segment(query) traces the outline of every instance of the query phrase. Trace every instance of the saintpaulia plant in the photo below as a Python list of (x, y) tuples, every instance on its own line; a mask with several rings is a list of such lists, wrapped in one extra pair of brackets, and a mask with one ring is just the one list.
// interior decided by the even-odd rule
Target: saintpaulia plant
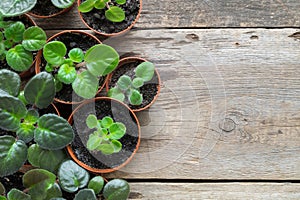
[[(45, 166), (46, 169), (53, 171), (57, 169), (58, 165), (65, 157), (62, 149), (73, 140), (74, 136), (73, 129), (66, 120), (54, 114), (46, 114), (39, 116), (38, 110), (49, 106), (55, 95), (55, 91), (54, 78), (50, 74), (43, 72), (36, 75), (26, 84), (23, 92), (19, 92), (20, 88), (20, 77), (14, 72), (7, 70), (0, 70), (0, 128), (8, 132), (6, 135), (0, 136), (0, 177), (9, 175), (15, 173), (24, 163), (30, 156), (30, 161), (35, 160), (31, 163), (35, 166)], [(32, 141), (36, 143), (28, 148), (26, 144)], [(13, 132), (17, 137), (13, 137), (9, 132)], [(38, 150), (38, 153), (34, 152), (33, 149)]]
[(122, 149), (122, 145), (120, 141), (117, 141), (120, 139), (124, 136), (126, 132), (126, 128), (124, 124), (120, 122), (114, 122), (114, 121), (111, 117), (105, 116), (107, 117), (102, 118), (102, 120), (98, 120), (96, 116), (91, 114), (87, 117), (86, 122), (87, 126), (91, 129), (96, 129), (89, 137), (88, 141), (87, 142), (87, 148), (91, 151), (95, 150), (100, 151), (104, 154), (108, 155), (110, 154), (119, 152)]
[(36, 26), (33, 26), (26, 29), (24, 24), (18, 20), (17, 22), (11, 21), (4, 21), (0, 18), (0, 60), (6, 60), (7, 64), (14, 70), (19, 72), (28, 70), (31, 66), (33, 62), (33, 52), (37, 51), (43, 48), (43, 47), (46, 42), (47, 37), (44, 31), (40, 28)]
[(68, 58), (66, 58), (67, 50), (65, 44), (59, 41), (53, 41), (46, 44), (43, 49), (43, 55), (47, 63), (45, 70), (49, 72), (57, 71), (56, 81), (61, 83), (68, 84), (72, 84), (72, 87), (76, 94), (86, 99), (94, 97), (98, 91), (99, 77), (104, 76), (108, 74), (114, 70), (117, 66), (119, 62), (119, 56), (117, 52), (111, 47), (107, 45), (101, 44), (96, 45), (87, 50), (86, 54), (80, 48), (75, 48), (71, 49), (68, 53)]
[(85, 13), (90, 12), (93, 8), (100, 9), (107, 9), (105, 12), (105, 17), (109, 20), (113, 22), (122, 22), (124, 19), (125, 21), (125, 11), (117, 5), (122, 5), (126, 3), (126, 0), (115, 0), (116, 6), (112, 5), (112, 1), (110, 0), (87, 0), (83, 2), (82, 2), (78, 8), (80, 12)]
[(143, 102), (143, 97), (139, 90), (146, 82), (151, 80), (153, 77), (155, 68), (152, 62), (143, 62), (136, 67), (135, 72), (135, 76), (133, 79), (127, 75), (123, 75), (119, 78), (115, 87), (111, 88), (108, 92), (108, 96), (114, 98), (123, 102), (126, 98), (131, 105), (139, 105)]

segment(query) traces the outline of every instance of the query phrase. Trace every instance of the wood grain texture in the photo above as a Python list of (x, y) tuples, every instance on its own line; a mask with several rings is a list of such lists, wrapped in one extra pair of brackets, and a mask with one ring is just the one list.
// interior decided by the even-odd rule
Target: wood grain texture
[(258, 200), (285, 200), (287, 199), (292, 200), (296, 200), (300, 199), (300, 184), (280, 183), (220, 183), (151, 183), (130, 183), (131, 189), (131, 193), (129, 197), (130, 200), (166, 200), (164, 199), (180, 200), (184, 199), (195, 200), (203, 199), (208, 200), (237, 200), (244, 199), (251, 200), (249, 199)]
[[(143, 9), (141, 17), (135, 27), (142, 28), (156, 28), (199, 27), (295, 27), (295, 28), (300, 26), (300, 1), (296, 0), (254, 0), (250, 1), (244, 0), (229, 0), (225, 1), (213, 0), (163, 0), (143, 0)], [(81, 21), (77, 12), (77, 5), (68, 13), (48, 19), (37, 19), (37, 23), (42, 27), (46, 29), (86, 29), (86, 28)]]

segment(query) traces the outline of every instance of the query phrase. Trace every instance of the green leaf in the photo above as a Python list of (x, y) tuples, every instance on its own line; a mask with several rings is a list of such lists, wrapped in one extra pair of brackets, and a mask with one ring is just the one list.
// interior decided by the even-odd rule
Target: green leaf
[(122, 102), (124, 101), (125, 97), (125, 96), (119, 88), (112, 88), (108, 91), (108, 95), (107, 93), (108, 97), (110, 97), (116, 99)]
[(117, 66), (119, 62), (119, 56), (117, 52), (111, 47), (107, 45), (101, 44), (97, 44), (99, 45), (95, 45), (92, 47), (86, 52), (84, 60), (85, 60), (87, 68), (93, 75), (98, 76), (104, 76), (112, 72)]
[(1, 128), (8, 131), (16, 131), (20, 126), (20, 122), (23, 117), (25, 117), (27, 110), (24, 104), (17, 98), (4, 93), (0, 93), (0, 128)]
[(0, 136), (0, 177), (6, 176), (14, 173), (18, 171), (19, 168), (23, 165), (27, 158), (27, 148), (26, 144), (22, 141), (20, 140), (16, 140), (14, 137), (5, 135), (6, 136)]
[(67, 121), (63, 118), (53, 114), (44, 114), (38, 121), (38, 126), (35, 130), (34, 135), (35, 141), (41, 148), (51, 150), (56, 150), (64, 148), (67, 145), (73, 140), (74, 136), (73, 130), (72, 128)]
[(61, 83), (69, 84), (73, 82), (76, 78), (77, 77), (77, 73), (75, 67), (70, 66), (66, 64), (64, 64), (59, 68), (57, 77), (59, 81), (63, 82)]
[(16, 71), (25, 71), (29, 69), (33, 62), (33, 57), (32, 53), (26, 50), (23, 46), (19, 44), (9, 50), (6, 55), (6, 60), (9, 66)]
[(117, 84), (118, 88), (124, 91), (125, 91), (130, 88), (130, 87), (132, 83), (131, 79), (130, 77), (126, 75), (123, 75), (118, 79)]
[(54, 80), (55, 84), (55, 91), (58, 92), (63, 88), (63, 86), (62, 82), (57, 79), (59, 78), (55, 78)]
[(39, 158), (39, 162), (40, 168), (45, 169), (51, 172), (56, 173), (56, 172), (60, 165), (67, 157), (63, 150), (43, 150), (40, 155)]
[(120, 143), (118, 140), (113, 140), (111, 141), (114, 149), (114, 153), (119, 153), (117, 152), (121, 151), (122, 147), (121, 141)]
[(99, 194), (103, 188), (104, 184), (104, 179), (100, 176), (96, 176), (92, 178), (89, 182), (88, 187), (89, 189), (93, 189), (95, 193), (95, 194)]
[(33, 124), (37, 122), (39, 118), (39, 113), (34, 109), (29, 109), (27, 112), (27, 113), (24, 119), (24, 122), (31, 124)]
[(101, 126), (104, 128), (109, 128), (114, 122), (112, 118), (107, 116), (105, 117), (101, 120)]
[(29, 189), (28, 193), (31, 195), (32, 199), (43, 199), (47, 196), (47, 192), (54, 184), (56, 180), (56, 178), (55, 174), (43, 169), (34, 169), (27, 172), (23, 175), (23, 184), (26, 188), (30, 188)]
[(16, 43), (19, 42), (21, 42), (23, 38), (23, 34), (25, 30), (25, 26), (22, 22), (18, 21), (19, 22), (15, 22), (9, 26), (9, 27), (4, 30), (4, 34), (6, 39), (9, 40), (10, 40)]
[(122, 5), (126, 3), (126, 0), (115, 0), (117, 4), (118, 3), (120, 5)]
[(45, 67), (45, 71), (49, 73), (50, 73), (54, 70), (53, 66), (49, 63), (47, 63)]
[(2, 15), (8, 17), (13, 16), (17, 16), (25, 13), (31, 10), (35, 5), (37, 1), (38, 0), (2, 0), (1, 3), (0, 9), (0, 13), (2, 13)]
[(95, 4), (95, 0), (87, 0), (83, 2), (78, 6), (78, 10), (83, 13), (89, 12), (93, 9)]
[(144, 80), (142, 78), (136, 77), (138, 78), (134, 78), (134, 80), (132, 82), (133, 87), (137, 89), (143, 86), (144, 84)]
[(87, 142), (87, 148), (91, 151), (96, 150), (98, 148), (102, 141), (102, 138), (98, 136), (100, 135), (97, 134), (97, 132), (92, 133), (94, 134), (89, 135), (89, 138)]
[(42, 153), (43, 149), (42, 149), (36, 144), (32, 144), (28, 149), (28, 160), (31, 165), (35, 167), (40, 167), (39, 160), (40, 154)]
[(130, 191), (130, 187), (128, 183), (124, 180), (120, 179), (113, 179), (106, 184), (103, 191), (103, 196), (104, 194), (105, 199), (110, 200), (125, 200), (128, 198)]
[(110, 135), (109, 135), (111, 139), (115, 139), (117, 140), (121, 138), (125, 135), (126, 131), (126, 127), (123, 123), (117, 122), (113, 124), (109, 127), (109, 129)]
[(35, 127), (31, 124), (29, 124), (21, 123), (20, 127), (17, 131), (16, 133), (19, 139), (24, 141), (26, 143), (30, 142), (33, 138), (34, 137), (34, 133)]
[(31, 200), (31, 199), (30, 195), (27, 194), (17, 189), (14, 188), (10, 190), (7, 195), (8, 199), (9, 200)]
[(74, 48), (70, 50), (68, 54), (69, 58), (74, 62), (78, 63), (82, 62), (84, 58), (84, 54), (82, 50), (79, 48)]
[(140, 105), (142, 103), (143, 99), (143, 98), (139, 91), (134, 89), (135, 90), (132, 90), (130, 94), (129, 99), (130, 104), (135, 105)]
[(0, 181), (0, 195), (1, 195), (5, 194), (6, 190), (2, 183)]
[(114, 153), (114, 146), (110, 143), (108, 144), (100, 144), (97, 149), (98, 150), (102, 152), (102, 153), (106, 155), (110, 155), (110, 154)]
[(123, 9), (116, 6), (111, 6), (110, 9), (106, 10), (105, 15), (107, 19), (113, 22), (122, 22), (125, 18), (125, 14), (124, 10), (121, 10)]
[(87, 117), (86, 122), (87, 126), (91, 129), (98, 127), (98, 120), (96, 116), (92, 114), (91, 114)]
[(0, 89), (4, 91), (13, 96), (17, 96), (19, 92), (20, 88), (20, 85), (21, 81), (19, 75), (16, 73), (5, 69), (1, 69), (3, 70), (0, 70)]
[(26, 29), (23, 35), (23, 39), (22, 44), (25, 49), (29, 51), (36, 51), (42, 49), (45, 44), (46, 44), (47, 37), (45, 32), (40, 27), (34, 26), (32, 27), (28, 27), (30, 28)]
[(51, 188), (47, 190), (47, 195), (45, 199), (43, 200), (50, 200), (54, 198), (61, 197), (62, 197), (62, 192), (59, 185), (56, 183), (55, 182)]
[(74, 200), (97, 200), (96, 196), (93, 190), (91, 189), (82, 189), (84, 190), (80, 190), (75, 196)]
[(60, 185), (62, 189), (68, 192), (72, 193), (76, 191), (80, 188), (81, 188), (85, 187), (88, 183), (89, 179), (89, 173), (85, 170), (79, 166), (74, 162), (71, 160), (69, 160), (62, 163), (58, 171), (58, 176)]
[(0, 194), (0, 200), (6, 200), (8, 199), (4, 196), (1, 196)]
[(97, 9), (104, 9), (106, 6), (106, 2), (102, 0), (98, 0), (97, 2), (96, 0), (94, 7)]
[(58, 198), (52, 198), (49, 200), (65, 200), (67, 199), (56, 197)]
[(58, 8), (67, 8), (73, 5), (73, 4), (75, 0), (51, 0), (52, 4)]
[(76, 78), (72, 84), (72, 87), (75, 93), (83, 98), (87, 99), (92, 98), (95, 96), (98, 90), (99, 79), (88, 71), (83, 71), (82, 73), (78, 74)]
[(137, 77), (141, 78), (146, 82), (151, 80), (154, 74), (155, 68), (153, 63), (149, 62), (144, 62), (140, 64), (139, 64), (135, 70), (136, 76)]
[(24, 93), (24, 91), (21, 91), (18, 96), (18, 99), (25, 105), (29, 104), (28, 103), (25, 98)]
[(54, 79), (52, 75), (46, 72), (42, 72), (40, 73), (35, 75), (26, 85), (24, 91), (27, 102), (36, 106), (39, 108), (45, 108), (49, 106), (52, 102), (54, 98), (55, 94), (55, 88)]
[(46, 61), (52, 65), (56, 66), (60, 66), (64, 61), (64, 56), (65, 56), (67, 52), (67, 48), (66, 48), (65, 44), (59, 41), (51, 41), (44, 46), (43, 51), (43, 55)]

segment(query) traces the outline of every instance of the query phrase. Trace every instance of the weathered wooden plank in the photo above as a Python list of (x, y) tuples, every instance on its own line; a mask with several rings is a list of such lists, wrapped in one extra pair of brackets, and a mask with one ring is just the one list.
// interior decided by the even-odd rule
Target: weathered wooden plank
[[(140, 20), (135, 26), (141, 28), (164, 28), (187, 27), (300, 27), (300, 14), (299, 10), (300, 6), (300, 1), (296, 0), (254, 0), (250, 1), (244, 0), (229, 0), (225, 1), (213, 0), (187, 0), (183, 1), (179, 0), (143, 0), (143, 11)], [(77, 10), (77, 6), (73, 6), (75, 7), (68, 13), (49, 19), (37, 19), (38, 24), (47, 29), (83, 29), (85, 28), (79, 17)]]
[(131, 193), (129, 197), (130, 200), (166, 200), (164, 199), (180, 200), (184, 199), (195, 200), (203, 199), (208, 200), (215, 200), (219, 199), (226, 200), (248, 199), (263, 200), (275, 200), (273, 199), (283, 200), (287, 199), (292, 200), (296, 200), (300, 199), (300, 184), (282, 183), (213, 183), (131, 183)]

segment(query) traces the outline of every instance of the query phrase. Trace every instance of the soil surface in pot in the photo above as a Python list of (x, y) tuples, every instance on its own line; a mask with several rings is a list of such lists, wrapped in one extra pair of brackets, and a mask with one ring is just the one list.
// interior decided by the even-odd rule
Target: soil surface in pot
[(23, 173), (19, 172), (17, 172), (13, 174), (5, 177), (0, 177), (0, 182), (2, 183), (6, 190), (6, 195), (11, 189), (15, 188), (21, 190), (21, 191), (25, 189), (22, 183), (22, 181)]
[[(125, 4), (117, 6), (121, 8), (125, 11), (125, 20), (121, 22), (112, 22), (106, 19), (105, 14), (106, 8), (104, 9), (99, 10), (94, 8), (93, 10), (87, 13), (81, 13), (84, 20), (90, 27), (99, 32), (106, 33), (106, 34), (117, 33), (122, 31), (129, 27), (135, 20), (139, 12), (140, 5), (140, 1), (138, 0), (127, 0)], [(114, 0), (112, 0), (113, 5), (117, 5)], [(81, 0), (82, 3), (86, 0)]]
[[(84, 34), (74, 33), (64, 33), (52, 40), (55, 41), (62, 41), (66, 46), (68, 51), (74, 48), (80, 48), (85, 52), (91, 47), (97, 44), (99, 44), (97, 41), (92, 38), (91, 38)], [(68, 102), (70, 102), (74, 101), (79, 102), (83, 100), (84, 99), (80, 97), (74, 93), (73, 95), (73, 90), (71, 84), (67, 85), (68, 84), (63, 84), (63, 88), (58, 92), (57, 92), (55, 97), (58, 99)], [(41, 60), (41, 71), (44, 71), (46, 64), (46, 62), (43, 57)], [(100, 77), (99, 82), (99, 87), (100, 87), (104, 84), (106, 76), (104, 77)], [(58, 70), (54, 70), (56, 71), (52, 72), (52, 73), (54, 77), (56, 73), (57, 74)]]
[[(124, 103), (128, 105), (131, 109), (139, 109), (144, 107), (151, 103), (158, 91), (159, 81), (156, 73), (154, 73), (153, 79), (148, 82), (147, 82), (140, 88), (140, 92), (143, 96), (143, 100), (142, 104), (137, 106), (133, 105), (130, 105), (128, 100), (129, 99), (125, 98)], [(119, 78), (120, 77), (125, 74), (126, 75), (128, 75), (132, 80), (135, 76), (135, 72), (134, 71), (137, 66), (144, 61), (134, 61), (132, 62), (126, 63), (118, 67), (113, 73), (111, 79), (109, 83), (109, 88), (111, 88), (115, 86)]]
[(29, 11), (32, 13), (36, 15), (43, 16), (49, 16), (57, 13), (63, 10), (63, 9), (55, 7), (50, 0), (37, 0), (37, 2), (33, 9)]
[[(31, 26), (35, 26), (34, 25), (25, 15), (21, 15), (21, 16), (14, 17), (4, 18), (4, 21), (20, 21), (24, 24), (26, 29)], [(8, 69), (17, 73), (21, 73), (15, 71), (7, 64), (6, 60), (0, 60), (0, 69)], [(35, 55), (36, 57), (37, 52), (33, 52), (33, 60), (35, 60)]]
[[(133, 153), (137, 146), (139, 129), (134, 117), (128, 109), (123, 105), (115, 101), (105, 100), (95, 101), (95, 104), (91, 103), (83, 106), (77, 111), (73, 117), (73, 127), (75, 134), (75, 139), (71, 144), (71, 148), (72, 148), (77, 158), (81, 161), (93, 168), (102, 169), (109, 169), (114, 168), (119, 166), (127, 160)], [(122, 144), (122, 149), (120, 152), (109, 155), (105, 155), (100, 152), (90, 152), (85, 148), (89, 135), (93, 133), (95, 129), (89, 129), (86, 125), (85, 121), (89, 114), (94, 114), (92, 113), (96, 113), (97, 118), (101, 119), (106, 116), (109, 116), (113, 118), (115, 122), (121, 122), (125, 124), (126, 128), (126, 134), (119, 140)]]

